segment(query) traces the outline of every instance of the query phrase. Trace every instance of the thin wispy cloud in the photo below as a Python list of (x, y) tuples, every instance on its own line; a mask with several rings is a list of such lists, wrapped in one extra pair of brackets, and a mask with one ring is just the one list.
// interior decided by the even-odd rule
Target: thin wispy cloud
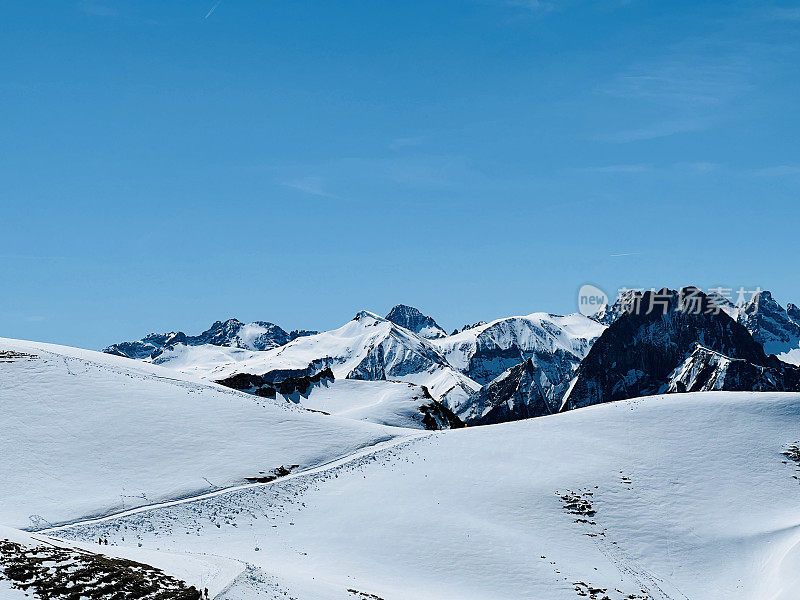
[(692, 171), (700, 173), (706, 173), (719, 170), (723, 166), (718, 163), (712, 162), (707, 162), (699, 161), (701, 162), (679, 163), (675, 165), (678, 168)]
[(597, 135), (596, 140), (620, 143), (626, 143), (661, 138), (683, 133), (687, 133), (705, 130), (713, 126), (716, 120), (715, 116), (710, 116), (686, 119), (668, 120), (638, 128), (626, 129), (606, 134)]
[(82, 0), (78, 4), (79, 9), (86, 14), (91, 16), (106, 17), (115, 17), (119, 15), (118, 9), (107, 2), (103, 2), (99, 0)]
[(572, 170), (587, 173), (640, 173), (652, 171), (653, 169), (652, 165), (636, 164), (619, 164), (617, 165), (593, 166), (574, 169)]
[(555, 10), (556, 6), (554, 2), (549, 2), (538, 0), (500, 0), (498, 3), (505, 6), (523, 9), (536, 12), (547, 12)]
[(417, 147), (423, 144), (424, 140), (425, 140), (424, 136), (412, 136), (408, 137), (403, 137), (397, 138), (391, 141), (388, 147), (393, 150), (397, 150), (405, 148)]
[(772, 177), (775, 176), (791, 176), (800, 175), (800, 165), (777, 165), (768, 167), (761, 168), (754, 171), (755, 175)]
[(68, 257), (64, 256), (46, 255), (37, 255), (15, 254), (0, 254), (0, 260), (8, 261), (9, 260), (35, 260), (33, 261), (42, 260), (68, 260)]
[(626, 252), (622, 253), (613, 253), (608, 256), (618, 258), (621, 257), (625, 257), (636, 256), (641, 254), (641, 252)]
[(290, 188), (315, 196), (329, 198), (335, 198), (335, 196), (324, 189), (320, 178), (316, 177), (305, 177), (299, 179), (282, 182), (283, 186)]
[(781, 21), (800, 21), (800, 7), (777, 7), (767, 10), (766, 15), (767, 19)]
[[(660, 60), (632, 65), (606, 83), (597, 87), (595, 92), (624, 110), (626, 126), (594, 136), (597, 140), (621, 143), (634, 142), (705, 130), (716, 126), (736, 110), (741, 98), (755, 88), (754, 81), (762, 57), (754, 56), (765, 49), (736, 46), (723, 42), (715, 43), (704, 40), (694, 43), (686, 43), (675, 46)], [(652, 114), (664, 115), (659, 120), (647, 122)]]

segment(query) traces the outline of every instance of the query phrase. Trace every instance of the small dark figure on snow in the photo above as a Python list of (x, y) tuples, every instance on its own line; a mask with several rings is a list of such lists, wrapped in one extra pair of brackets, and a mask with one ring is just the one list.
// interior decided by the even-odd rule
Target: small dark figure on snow
[(204, 588), (205, 598), (207, 600), (208, 600), (209, 596), (208, 587)]

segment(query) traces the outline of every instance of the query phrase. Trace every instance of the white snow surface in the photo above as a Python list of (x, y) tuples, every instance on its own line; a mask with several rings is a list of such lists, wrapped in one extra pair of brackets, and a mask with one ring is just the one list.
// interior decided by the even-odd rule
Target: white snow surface
[(776, 356), (784, 362), (798, 366), (800, 366), (800, 346), (787, 352), (781, 353)]
[[(309, 412), (284, 401), (266, 399), (192, 379), (173, 371), (137, 361), (87, 350), (0, 338), (0, 510), (0, 523), (21, 528), (43, 526), (232, 486), (281, 466), (298, 465), (297, 469), (316, 466), (411, 431)], [(31, 355), (8, 359), (8, 352)]]
[(800, 577), (800, 465), (781, 455), (788, 445), (800, 441), (800, 394), (711, 392), (648, 397), (596, 406), (525, 421), (427, 434), (324, 470), (193, 501), (60, 530), (59, 536), (91, 540), (102, 534), (121, 544), (121, 538), (154, 549), (193, 553), (213, 547), (213, 553), (247, 562), (247, 577), (239, 577), (217, 600), (293, 597), (299, 600), (411, 600), (570, 600), (588, 596), (588, 587), (603, 589), (595, 598), (669, 600), (797, 600)]

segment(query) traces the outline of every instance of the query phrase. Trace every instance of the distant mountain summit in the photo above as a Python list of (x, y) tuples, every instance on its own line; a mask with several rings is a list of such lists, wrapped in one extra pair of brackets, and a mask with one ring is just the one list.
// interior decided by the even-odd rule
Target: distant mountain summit
[(793, 304), (789, 304), (785, 310), (775, 299), (769, 291), (761, 291), (753, 296), (753, 298), (738, 311), (738, 321), (744, 325), (764, 348), (766, 353), (779, 355), (790, 352), (800, 347), (800, 310)]
[(444, 331), (436, 322), (433, 318), (425, 315), (417, 309), (408, 305), (399, 304), (391, 309), (391, 311), (387, 314), (386, 319), (411, 331), (427, 339), (434, 339), (444, 337), (448, 334)]
[(137, 341), (117, 343), (105, 348), (103, 352), (135, 359), (155, 358), (165, 351), (181, 344), (188, 346), (198, 346), (208, 344), (216, 346), (239, 348), (256, 351), (267, 350), (283, 345), (299, 337), (310, 335), (317, 332), (296, 330), (288, 333), (280, 327), (270, 322), (258, 321), (247, 324), (234, 318), (224, 321), (217, 321), (207, 330), (196, 336), (189, 336), (182, 332), (152, 333)]

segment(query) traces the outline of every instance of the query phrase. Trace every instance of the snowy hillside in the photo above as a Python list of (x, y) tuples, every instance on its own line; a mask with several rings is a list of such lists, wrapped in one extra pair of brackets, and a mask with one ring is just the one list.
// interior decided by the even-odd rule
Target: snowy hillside
[(195, 553), (207, 551), (247, 562), (247, 570), (217, 600), (293, 597), (299, 600), (516, 600), (525, 599), (572, 600), (583, 598), (624, 600), (796, 600), (800, 577), (800, 394), (711, 392), (650, 397), (618, 402), (525, 421), (436, 433), (312, 474), (58, 531), (59, 536), (87, 540), (106, 535), (114, 544), (142, 544), (143, 548)]
[(410, 383), (397, 381), (369, 381), (345, 379), (331, 380), (324, 379), (319, 384), (310, 386), (306, 394), (295, 393), (289, 395), (277, 393), (276, 397), (299, 404), (305, 408), (330, 414), (385, 425), (418, 429), (445, 429), (462, 426), (457, 417), (432, 397), (424, 387)]
[(0, 339), (0, 481), (4, 482), (0, 502), (0, 524), (21, 527), (39, 526), (214, 490), (242, 483), (281, 467), (300, 469), (318, 465), (409, 432), (306, 411), (286, 402), (262, 398), (179, 376), (176, 372), (106, 354), (46, 344)]

